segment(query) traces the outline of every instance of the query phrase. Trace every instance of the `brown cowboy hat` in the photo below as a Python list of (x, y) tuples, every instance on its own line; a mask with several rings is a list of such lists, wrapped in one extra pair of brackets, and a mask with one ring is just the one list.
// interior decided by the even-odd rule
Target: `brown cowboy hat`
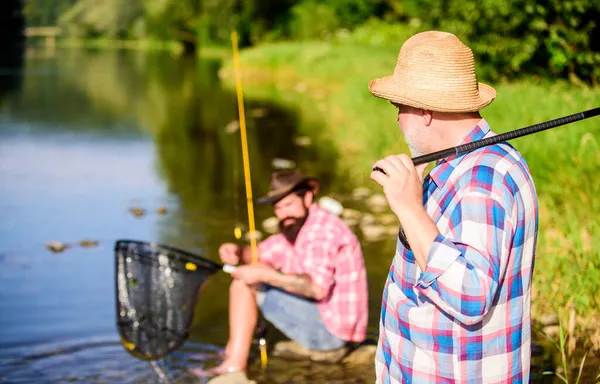
[(256, 201), (260, 204), (265, 204), (274, 203), (281, 199), (290, 193), (302, 187), (307, 187), (312, 190), (313, 194), (317, 194), (320, 188), (319, 184), (316, 178), (302, 176), (301, 172), (297, 170), (284, 170), (275, 172), (271, 175), (270, 188), (266, 196), (262, 197)]
[(431, 111), (448, 112), (473, 112), (481, 110), (492, 102), (496, 96), (496, 91), (490, 86), (476, 81), (474, 58), (471, 49), (464, 44), (454, 35), (450, 33), (437, 31), (427, 31), (415, 35), (408, 39), (401, 47), (393, 75), (371, 80), (368, 85), (372, 94), (395, 103)]

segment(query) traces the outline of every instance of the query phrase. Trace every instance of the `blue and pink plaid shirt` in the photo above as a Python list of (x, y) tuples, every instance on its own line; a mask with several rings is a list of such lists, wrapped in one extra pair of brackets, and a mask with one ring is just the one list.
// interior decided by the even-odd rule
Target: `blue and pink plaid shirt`
[[(524, 383), (529, 381), (531, 348), (530, 299), (538, 221), (536, 192), (528, 167), (519, 153), (508, 144), (503, 143), (478, 149), (470, 153), (439, 161), (424, 181), (424, 207), (440, 231), (428, 253), (426, 270), (422, 272), (416, 262), (413, 254), (398, 241), (396, 253), (384, 288), (376, 362), (377, 382), (381, 384), (394, 383)], [(458, 145), (494, 135), (483, 118), (479, 123)]]

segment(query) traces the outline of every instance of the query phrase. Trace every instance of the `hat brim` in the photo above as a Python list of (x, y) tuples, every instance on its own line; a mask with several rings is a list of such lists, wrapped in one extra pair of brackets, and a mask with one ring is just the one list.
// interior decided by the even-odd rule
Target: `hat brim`
[(273, 204), (280, 200), (292, 192), (300, 187), (304, 186), (308, 186), (315, 195), (319, 192), (320, 186), (317, 179), (308, 177), (303, 179), (287, 188), (272, 194), (267, 195), (257, 199), (257, 203), (262, 205), (265, 204)]
[(442, 112), (476, 112), (488, 106), (496, 97), (496, 92), (494, 88), (484, 83), (478, 83), (479, 99), (466, 103), (458, 98), (453, 98), (453, 101), (442, 104), (438, 99), (432, 100), (428, 100), (425, 95), (416, 95), (414, 91), (410, 91), (406, 88), (394, 81), (393, 76), (388, 76), (381, 78), (377, 78), (370, 81), (368, 85), (369, 89), (374, 96), (396, 103), (426, 110)]

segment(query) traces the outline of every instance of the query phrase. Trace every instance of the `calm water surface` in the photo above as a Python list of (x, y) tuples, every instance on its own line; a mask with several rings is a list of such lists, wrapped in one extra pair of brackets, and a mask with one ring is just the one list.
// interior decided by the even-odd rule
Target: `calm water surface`
[[(112, 51), (56, 50), (29, 50), (21, 77), (3, 71), (0, 84), (0, 289), (0, 381), (8, 383), (145, 383), (160, 382), (149, 364), (130, 356), (119, 342), (116, 329), (113, 244), (119, 238), (157, 241), (194, 250), (214, 259), (220, 242), (232, 240), (234, 224), (246, 222), (239, 136), (226, 133), (225, 126), (237, 117), (235, 94), (221, 85), (217, 76), (219, 61), (205, 59), (195, 62), (160, 53), (155, 54)], [(354, 187), (335, 173), (335, 149), (313, 137), (317, 145), (302, 149), (294, 144), (302, 117), (270, 100), (246, 100), (254, 196), (265, 194), (273, 157), (293, 159), (302, 169), (323, 179), (323, 193), (337, 195)], [(213, 365), (227, 338), (227, 275), (218, 273), (211, 280), (198, 301), (190, 342), (161, 363), (173, 382), (200, 382), (184, 372), (187, 367)], [(250, 374), (264, 383), (329, 382), (334, 383), (374, 383), (373, 366), (350, 369), (271, 360), (266, 372), (253, 363)], [(369, 334), (376, 336), (381, 291), (395, 244), (391, 240), (363, 244), (369, 275), (371, 305)], [(55, 255), (44, 247), (50, 240), (73, 244), (85, 239), (99, 242), (96, 248), (73, 247)], [(257, 223), (271, 215), (269, 211), (257, 206)], [(127, 210), (132, 207), (145, 208), (146, 214), (137, 218)], [(161, 215), (156, 211), (159, 206), (167, 207), (167, 214)], [(271, 342), (279, 337), (272, 333)]]

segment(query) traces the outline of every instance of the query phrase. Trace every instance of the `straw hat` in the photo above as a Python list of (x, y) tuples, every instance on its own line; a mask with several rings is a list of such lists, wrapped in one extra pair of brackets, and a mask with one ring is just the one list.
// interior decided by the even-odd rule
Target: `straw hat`
[(303, 186), (309, 187), (316, 196), (320, 188), (317, 179), (309, 177), (303, 177), (300, 171), (296, 170), (284, 170), (282, 171), (274, 172), (271, 177), (270, 184), (270, 188), (266, 196), (260, 198), (256, 201), (260, 204), (274, 203), (287, 195), (293, 191)]
[(431, 111), (450, 112), (472, 112), (481, 110), (492, 102), (496, 96), (496, 91), (490, 86), (477, 82), (474, 67), (474, 59), (472, 51), (453, 34), (439, 31), (428, 31), (414, 35), (405, 42), (400, 50), (393, 75), (371, 80), (369, 84), (369, 88), (373, 95), (397, 103)]

